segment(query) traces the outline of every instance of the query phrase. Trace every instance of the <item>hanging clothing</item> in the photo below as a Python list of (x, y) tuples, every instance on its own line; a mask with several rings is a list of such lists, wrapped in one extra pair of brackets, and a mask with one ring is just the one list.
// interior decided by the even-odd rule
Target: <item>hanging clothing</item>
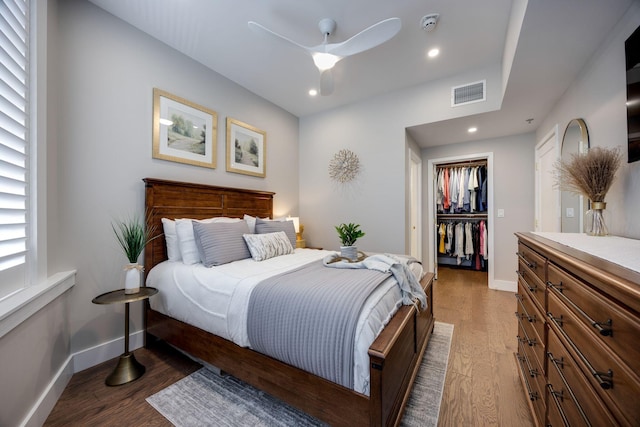
[(436, 224), (438, 261), (441, 262), (445, 258), (455, 261), (455, 265), (472, 268), (472, 269), (486, 271), (487, 267), (488, 254), (487, 233), (487, 225), (485, 219), (470, 219), (442, 220)]
[(439, 251), (441, 253), (445, 253), (445, 244), (444, 240), (445, 240), (446, 227), (444, 223), (441, 223), (438, 228), (440, 228), (438, 232), (440, 236)]
[(442, 213), (464, 213), (485, 212), (487, 209), (487, 172), (485, 164), (478, 166), (438, 167), (436, 175), (436, 204), (437, 212)]

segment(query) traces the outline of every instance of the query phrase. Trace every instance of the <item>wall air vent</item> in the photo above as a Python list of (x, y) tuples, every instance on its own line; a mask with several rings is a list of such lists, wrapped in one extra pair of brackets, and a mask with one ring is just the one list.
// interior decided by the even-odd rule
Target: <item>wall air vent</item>
[(458, 86), (452, 87), (451, 96), (451, 106), (453, 107), (486, 100), (486, 80), (476, 82)]

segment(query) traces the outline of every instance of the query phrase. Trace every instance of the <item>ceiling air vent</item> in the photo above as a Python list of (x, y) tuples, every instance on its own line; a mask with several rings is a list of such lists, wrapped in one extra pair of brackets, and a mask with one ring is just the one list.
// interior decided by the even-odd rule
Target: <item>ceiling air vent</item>
[(486, 80), (476, 82), (458, 86), (452, 87), (451, 98), (451, 105), (453, 107), (486, 100)]

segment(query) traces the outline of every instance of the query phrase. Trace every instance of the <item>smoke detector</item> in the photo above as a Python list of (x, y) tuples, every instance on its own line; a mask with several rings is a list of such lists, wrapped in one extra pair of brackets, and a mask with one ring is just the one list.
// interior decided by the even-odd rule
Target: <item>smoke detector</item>
[(429, 14), (422, 17), (420, 21), (421, 28), (427, 32), (430, 32), (434, 30), (437, 24), (439, 16), (439, 14), (435, 13), (433, 14)]

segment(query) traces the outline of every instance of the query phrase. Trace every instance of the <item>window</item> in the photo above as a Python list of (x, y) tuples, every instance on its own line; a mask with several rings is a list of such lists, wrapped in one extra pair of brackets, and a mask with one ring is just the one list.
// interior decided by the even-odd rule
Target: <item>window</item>
[(29, 212), (28, 170), (29, 160), (29, 9), (28, 0), (3, 0), (0, 6), (0, 198), (0, 299), (24, 287), (26, 282)]

